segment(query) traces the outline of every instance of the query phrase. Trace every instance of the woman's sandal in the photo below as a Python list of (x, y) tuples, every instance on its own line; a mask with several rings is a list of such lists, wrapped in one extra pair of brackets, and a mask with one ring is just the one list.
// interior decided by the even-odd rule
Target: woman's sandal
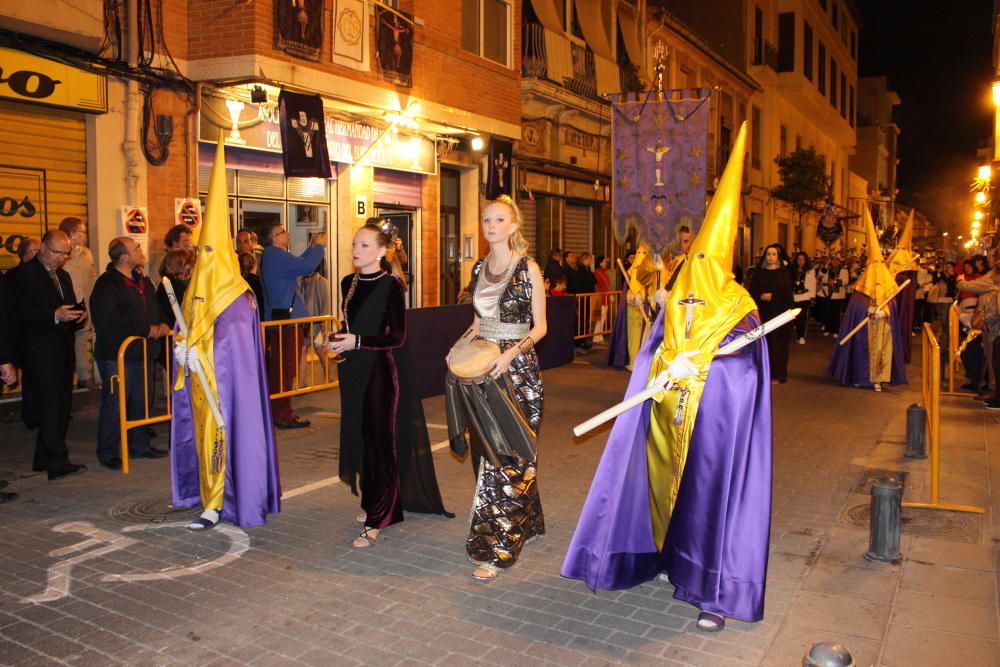
[(380, 529), (365, 526), (359, 536), (353, 540), (352, 545), (357, 548), (366, 548), (374, 544), (380, 532)]
[(699, 613), (697, 621), (697, 628), (702, 631), (709, 632), (720, 632), (725, 626), (725, 618), (719, 615), (709, 612), (703, 611)]
[(482, 564), (473, 571), (472, 576), (477, 580), (488, 582), (496, 579), (498, 575), (498, 569), (494, 566), (490, 564)]

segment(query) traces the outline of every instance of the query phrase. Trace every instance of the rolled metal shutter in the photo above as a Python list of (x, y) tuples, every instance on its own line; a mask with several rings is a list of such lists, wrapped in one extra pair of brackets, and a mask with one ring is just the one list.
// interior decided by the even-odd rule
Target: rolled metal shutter
[(563, 251), (584, 252), (590, 252), (592, 244), (592, 216), (593, 206), (580, 205), (567, 202), (564, 209), (563, 244)]
[[(45, 202), (32, 202), (38, 209), (36, 214), (27, 219), (20, 214), (0, 217), (0, 234), (4, 239), (13, 234), (37, 237), (47, 228), (55, 228), (64, 217), (74, 216), (87, 221), (87, 151), (85, 115), (80, 112), (16, 103), (0, 102), (0, 196), (22, 198), (17, 196), (23, 188), (23, 175), (42, 173), (26, 170), (44, 170)], [(17, 258), (3, 250), (0, 265), (5, 268), (15, 262)]]
[(521, 232), (529, 246), (528, 255), (537, 259), (536, 244), (537, 230), (536, 203), (533, 199), (523, 198), (517, 203), (522, 215)]

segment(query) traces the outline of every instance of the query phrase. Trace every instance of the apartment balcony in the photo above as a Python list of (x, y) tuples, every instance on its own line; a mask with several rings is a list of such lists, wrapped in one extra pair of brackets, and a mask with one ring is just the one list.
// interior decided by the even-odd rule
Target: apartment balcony
[(752, 64), (756, 66), (766, 66), (776, 73), (778, 70), (778, 48), (766, 40), (761, 39), (756, 42), (754, 49), (754, 56)]

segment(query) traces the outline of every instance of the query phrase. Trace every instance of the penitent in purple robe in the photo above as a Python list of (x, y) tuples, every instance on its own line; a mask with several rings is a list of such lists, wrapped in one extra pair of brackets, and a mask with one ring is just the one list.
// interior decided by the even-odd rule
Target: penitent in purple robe
[[(213, 356), (220, 405), (227, 432), (227, 448), (222, 520), (241, 526), (253, 526), (265, 524), (266, 515), (280, 511), (280, 485), (258, 310), (251, 294), (247, 292), (227, 307), (215, 322)], [(182, 390), (173, 392), (171, 435), (171, 460), (173, 504), (180, 507), (200, 507), (199, 466), (188, 387), (195, 378), (189, 378)]]
[(607, 366), (622, 370), (627, 367), (630, 361), (628, 357), (627, 310), (627, 290), (622, 290), (619, 302), (619, 308), (616, 315), (608, 347), (608, 355)]
[[(844, 385), (873, 386), (871, 379), (869, 353), (869, 340), (866, 329), (862, 329), (844, 345), (836, 344), (827, 375)], [(897, 307), (894, 299), (889, 304), (890, 321), (892, 341), (891, 385), (906, 384), (907, 380), (903, 342), (910, 334), (903, 329), (902, 318), (897, 315)], [(863, 320), (867, 317), (869, 308), (873, 305), (870, 297), (856, 290), (850, 297), (840, 328), (839, 335), (841, 339)]]
[[(762, 338), (738, 353), (712, 362), (699, 406), (686, 465), (661, 554), (654, 543), (650, 505), (646, 442), (650, 416), (649, 401), (619, 416), (614, 424), (563, 565), (562, 576), (583, 580), (592, 590), (628, 588), (642, 583), (665, 571), (675, 588), (674, 596), (706, 611), (750, 622), (762, 619), (770, 530), (772, 429), (767, 345)], [(650, 366), (663, 336), (662, 310), (635, 361), (626, 396), (645, 389)], [(725, 337), (720, 346), (760, 324), (755, 313), (748, 316)]]
[(917, 271), (904, 271), (896, 274), (896, 283), (900, 284), (908, 278), (911, 282), (893, 299), (900, 317), (901, 330), (904, 334), (903, 339), (903, 350), (905, 363), (910, 363), (912, 356), (912, 342), (910, 332), (913, 326), (915, 314), (915, 304), (917, 288)]

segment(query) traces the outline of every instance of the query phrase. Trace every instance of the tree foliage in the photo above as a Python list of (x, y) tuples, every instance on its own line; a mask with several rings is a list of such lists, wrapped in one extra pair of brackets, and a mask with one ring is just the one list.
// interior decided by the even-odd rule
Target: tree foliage
[(798, 149), (783, 157), (776, 158), (781, 184), (771, 190), (772, 196), (793, 208), (801, 221), (802, 216), (810, 211), (822, 210), (829, 192), (829, 181), (825, 172), (824, 158), (813, 147)]

